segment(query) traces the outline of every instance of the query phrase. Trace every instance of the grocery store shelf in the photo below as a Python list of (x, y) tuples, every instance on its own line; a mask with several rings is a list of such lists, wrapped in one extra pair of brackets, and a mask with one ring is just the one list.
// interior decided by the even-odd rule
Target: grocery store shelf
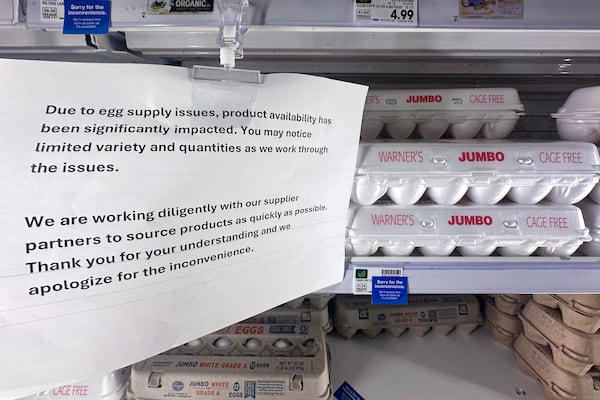
[(575, 293), (600, 293), (600, 258), (588, 257), (559, 258), (530, 256), (532, 257), (354, 257), (348, 263), (344, 280), (338, 284), (324, 289), (320, 292), (333, 293), (352, 293), (354, 268), (372, 268), (403, 269), (403, 275), (408, 277), (410, 293)]
[[(281, 71), (384, 74), (389, 73), (452, 74), (543, 74), (559, 75), (572, 74), (597, 74), (600, 63), (600, 30), (475, 29), (403, 28), (256, 26), (251, 26), (244, 40), (244, 59), (240, 64), (245, 68), (256, 67), (266, 72)], [(216, 39), (218, 29), (214, 27), (143, 27), (121, 29), (125, 34), (128, 48), (141, 54), (190, 60), (215, 59), (218, 54)]]
[(125, 50), (123, 37), (119, 34), (105, 35), (65, 35), (58, 31), (51, 31), (31, 30), (22, 25), (13, 26), (0, 28), (0, 57), (7, 58), (18, 58), (67, 61), (85, 61), (96, 62), (101, 61), (132, 62), (139, 61), (139, 57)]
[(512, 400), (520, 398), (531, 400), (540, 400), (544, 398), (541, 385), (518, 371), (513, 353), (510, 349), (492, 341), (487, 328), (481, 327), (471, 335), (464, 335), (454, 331), (447, 336), (440, 336), (431, 332), (422, 337), (414, 336), (408, 332), (398, 338), (394, 338), (384, 333), (372, 339), (360, 334), (355, 336), (350, 340), (345, 340), (334, 334), (328, 336), (331, 353), (331, 378), (334, 391), (346, 380), (360, 395), (369, 400), (398, 399), (463, 399)]

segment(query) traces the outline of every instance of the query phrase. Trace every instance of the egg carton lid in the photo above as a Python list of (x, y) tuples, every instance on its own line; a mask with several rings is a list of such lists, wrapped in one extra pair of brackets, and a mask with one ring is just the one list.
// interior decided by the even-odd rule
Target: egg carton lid
[(512, 88), (457, 88), (455, 89), (409, 89), (387, 90), (370, 90), (367, 96), (364, 110), (366, 113), (373, 112), (378, 112), (410, 110), (443, 110), (447, 111), (478, 110), (511, 110), (523, 112), (524, 108), (519, 98), (517, 90)]
[(327, 307), (329, 301), (336, 295), (327, 293), (313, 293), (305, 296), (302, 296), (288, 302), (285, 305), (292, 308), (298, 308), (307, 305), (315, 309), (321, 309)]
[(516, 315), (519, 310), (532, 298), (532, 294), (494, 294), (493, 297), (495, 305), (498, 310), (511, 315)]
[(522, 325), (519, 319), (516, 315), (507, 314), (499, 310), (496, 306), (493, 299), (487, 297), (485, 304), (485, 317), (487, 322), (493, 327), (502, 331), (511, 333), (514, 338), (522, 329)]
[(532, 177), (546, 176), (551, 180), (553, 176), (559, 178), (566, 174), (600, 175), (600, 157), (597, 147), (592, 143), (546, 141), (534, 142), (479, 140), (403, 141), (397, 142), (380, 140), (360, 143), (356, 171), (357, 178), (373, 175), (380, 178), (417, 177), (423, 180), (442, 176), (463, 177), (471, 177), (475, 180), (486, 180), (490, 177), (517, 179), (521, 176)]
[(517, 356), (517, 364), (522, 371), (540, 381), (543, 385), (546, 399), (559, 400), (595, 400), (600, 399), (600, 371), (595, 369), (583, 376), (577, 376), (562, 369), (554, 363), (549, 349), (538, 345), (532, 342), (523, 335), (525, 334), (520, 334), (513, 343), (512, 346)]
[(551, 114), (553, 118), (564, 118), (575, 117), (583, 119), (589, 118), (592, 119), (596, 119), (600, 118), (600, 86), (596, 86), (594, 87), (590, 87), (577, 89), (571, 92), (564, 104), (558, 109), (557, 113)]
[(245, 320), (241, 323), (264, 324), (286, 324), (290, 325), (313, 324), (321, 327), (326, 332), (331, 331), (332, 327), (328, 308), (314, 309), (309, 303), (304, 303), (296, 308), (292, 308), (287, 305), (282, 305), (256, 315)]
[(329, 399), (331, 395), (329, 376), (328, 357), (323, 353), (313, 357), (273, 358), (241, 356), (232, 357), (171, 355), (159, 355), (142, 362), (133, 365), (130, 382), (127, 388), (127, 399), (157, 400), (172, 397), (193, 397), (213, 400), (244, 396), (257, 399)]
[(350, 206), (346, 241), (351, 243), (357, 240), (374, 240), (383, 245), (388, 241), (409, 240), (417, 246), (439, 240), (452, 240), (459, 246), (487, 243), (495, 243), (499, 246), (518, 245), (525, 241), (532, 241), (542, 245), (562, 244), (566, 241), (589, 241), (591, 237), (584, 223), (581, 212), (576, 206), (547, 204), (530, 206), (518, 204), (506, 204), (490, 206), (468, 204), (449, 206), (433, 204), (424, 204), (405, 206), (387, 203), (370, 206)]
[(440, 324), (483, 323), (478, 300), (474, 295), (408, 295), (408, 305), (371, 305), (370, 296), (337, 295), (335, 305), (335, 323), (336, 327), (341, 324), (348, 325), (355, 329), (365, 329), (377, 326), (381, 327), (434, 325)]
[(600, 364), (600, 335), (585, 333), (566, 325), (563, 321), (559, 311), (544, 306), (531, 300), (519, 314), (519, 317), (523, 323), (527, 338), (541, 345), (550, 345), (555, 361), (560, 367), (578, 375), (582, 375), (594, 365)]
[(532, 299), (536, 302), (551, 308), (559, 308), (561, 312), (563, 320), (567, 325), (586, 333), (596, 333), (600, 328), (600, 295), (594, 294), (534, 294)]

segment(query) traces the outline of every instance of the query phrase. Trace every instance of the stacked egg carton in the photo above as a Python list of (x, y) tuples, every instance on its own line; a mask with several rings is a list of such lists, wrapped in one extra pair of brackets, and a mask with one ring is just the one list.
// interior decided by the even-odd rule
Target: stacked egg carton
[[(574, 142), (527, 142), (459, 140), (364, 142), (360, 145), (352, 197), (347, 233), (347, 255), (369, 256), (380, 249), (384, 255), (405, 256), (412, 254), (415, 249), (425, 256), (448, 256), (456, 250), (466, 256), (486, 256), (496, 252), (508, 256), (524, 256), (536, 253), (545, 256), (570, 256), (590, 237), (579, 209), (571, 205), (582, 200), (592, 191), (600, 177), (600, 157), (594, 145)], [(445, 134), (462, 139), (478, 135), (488, 138), (504, 138), (510, 133), (523, 109), (515, 89), (457, 89), (453, 90), (395, 91), (372, 91), (367, 98), (362, 134), (363, 138), (375, 137), (382, 131), (396, 139), (404, 139), (415, 133), (428, 139), (438, 138)], [(511, 202), (497, 204), (507, 197)]]
[[(551, 115), (556, 119), (557, 132), (560, 138), (564, 140), (594, 143), (600, 143), (600, 101), (600, 87), (588, 87), (573, 91), (556, 113)], [(600, 185), (597, 185), (590, 194), (589, 198), (578, 204), (582, 211), (586, 225), (590, 228), (591, 241), (583, 244), (580, 249), (582, 255), (600, 257)]]
[(517, 315), (529, 300), (532, 295), (518, 294), (496, 294), (485, 299), (485, 317), (487, 325), (490, 327), (493, 339), (498, 342), (506, 346), (510, 346), (511, 344), (523, 329), (521, 321)]
[(240, 323), (225, 328), (133, 365), (130, 382), (127, 389), (127, 399), (150, 400), (172, 397), (189, 397), (216, 400), (236, 398), (274, 399), (331, 399), (329, 371), (329, 354), (323, 330), (318, 326), (307, 324), (254, 324)]
[(517, 365), (521, 371), (543, 383), (546, 400), (591, 400), (600, 399), (600, 369), (596, 366), (600, 364), (600, 295), (536, 294), (518, 314), (523, 324), (523, 333), (518, 336), (512, 345), (517, 357)]
[(245, 323), (272, 324), (288, 324), (292, 325), (311, 324), (319, 327), (326, 333), (333, 331), (333, 325), (329, 313), (328, 305), (330, 299), (335, 296), (332, 294), (312, 294), (305, 297), (299, 298), (247, 319), (242, 322)]
[(334, 326), (337, 332), (346, 339), (350, 339), (359, 331), (372, 338), (376, 337), (383, 330), (395, 337), (402, 335), (407, 330), (418, 336), (422, 336), (431, 330), (436, 333), (446, 335), (455, 330), (465, 333), (470, 333), (483, 323), (479, 302), (475, 296), (471, 295), (409, 295), (407, 305), (373, 305), (368, 296), (338, 295), (335, 299)]

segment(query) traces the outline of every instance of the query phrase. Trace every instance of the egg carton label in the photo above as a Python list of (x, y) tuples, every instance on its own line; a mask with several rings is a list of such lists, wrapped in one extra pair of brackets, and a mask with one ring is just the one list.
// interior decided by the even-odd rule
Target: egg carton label
[(600, 295), (594, 294), (534, 294), (532, 299), (536, 302), (551, 308), (559, 308), (562, 315), (563, 321), (569, 326), (586, 333), (597, 333), (600, 329)]
[(339, 334), (347, 338), (351, 337), (359, 330), (371, 337), (378, 335), (384, 328), (392, 336), (398, 336), (408, 329), (419, 335), (425, 334), (428, 330), (432, 329), (442, 334), (448, 334), (455, 326), (468, 332), (475, 329), (482, 321), (478, 300), (475, 296), (469, 295), (408, 295), (408, 305), (377, 305), (371, 304), (370, 298), (365, 296), (343, 295), (337, 295), (335, 302), (335, 310), (334, 325)]
[(505, 138), (511, 132), (524, 109), (515, 89), (507, 88), (492, 88), (488, 89), (441, 89), (419, 90), (371, 90), (366, 99), (361, 135), (362, 139), (374, 139), (384, 128), (388, 136), (397, 139), (405, 139), (414, 133), (427, 139), (437, 139), (446, 133), (451, 137), (462, 139), (472, 138), (479, 135), (491, 139)]
[(315, 309), (311, 307), (310, 303), (304, 303), (296, 308), (292, 308), (286, 305), (279, 306), (245, 320), (243, 323), (258, 324), (296, 325), (311, 324), (319, 326), (327, 333), (332, 330), (332, 325), (329, 314), (328, 308)]
[(566, 205), (547, 205), (527, 206), (515, 204), (508, 204), (493, 206), (467, 205), (455, 206), (429, 205), (401, 206), (391, 204), (375, 205), (350, 209), (347, 228), (346, 249), (348, 254), (357, 256), (370, 255), (381, 249), (385, 255), (405, 256), (411, 254), (416, 247), (425, 255), (450, 255), (456, 247), (464, 255), (489, 255), (498, 247), (508, 255), (521, 255), (530, 254), (539, 247), (545, 255), (571, 255), (583, 242), (591, 239), (588, 230), (585, 226), (581, 212), (577, 207)]
[(130, 383), (127, 392), (128, 399), (160, 399), (178, 397), (209, 399), (253, 398), (262, 399), (295, 398), (328, 399), (331, 393), (326, 345), (324, 334), (318, 326), (302, 325), (268, 325), (236, 324), (183, 345), (133, 365)]
[(214, 8), (214, 0), (148, 0), (147, 10), (149, 14), (165, 15), (166, 14), (192, 14), (212, 12)]
[(523, 324), (525, 336), (530, 340), (544, 346), (550, 346), (554, 361), (558, 366), (576, 375), (582, 375), (586, 373), (595, 365), (600, 364), (600, 335), (584, 333), (568, 326), (563, 322), (559, 311), (552, 309), (532, 301), (518, 314)]
[(426, 194), (434, 202), (448, 205), (456, 203), (465, 197), (479, 204), (494, 204), (507, 197), (516, 202), (526, 204), (534, 204), (545, 198), (557, 203), (572, 204), (580, 201), (590, 193), (600, 178), (600, 158), (597, 148), (593, 144), (572, 142), (520, 142), (494, 141), (478, 142), (474, 141), (400, 142), (380, 141), (360, 144), (355, 177), (352, 193), (352, 202), (361, 205), (371, 205), (386, 194), (394, 203), (406, 205), (414, 204)]
[(459, 6), (459, 18), (494, 19), (523, 19), (524, 0), (499, 0), (495, 1), (481, 0), (458, 0)]
[(600, 381), (600, 371), (594, 369), (588, 373), (582, 376), (578, 376), (562, 369), (554, 363), (549, 349), (538, 345), (532, 342), (521, 333), (512, 344), (517, 357), (517, 366), (524, 373), (539, 381), (544, 387), (545, 398), (549, 400), (595, 400), (600, 399), (600, 389), (598, 385)]

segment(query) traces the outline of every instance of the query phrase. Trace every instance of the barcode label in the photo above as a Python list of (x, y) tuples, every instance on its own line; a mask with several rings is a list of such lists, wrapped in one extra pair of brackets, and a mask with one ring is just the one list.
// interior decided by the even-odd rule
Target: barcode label
[(55, 22), (60, 20), (64, 20), (64, 0), (42, 0), (40, 3), (40, 16), (42, 22)]
[(381, 276), (387, 276), (394, 275), (392, 276), (399, 275), (397, 276), (402, 275), (402, 269), (381, 269)]

